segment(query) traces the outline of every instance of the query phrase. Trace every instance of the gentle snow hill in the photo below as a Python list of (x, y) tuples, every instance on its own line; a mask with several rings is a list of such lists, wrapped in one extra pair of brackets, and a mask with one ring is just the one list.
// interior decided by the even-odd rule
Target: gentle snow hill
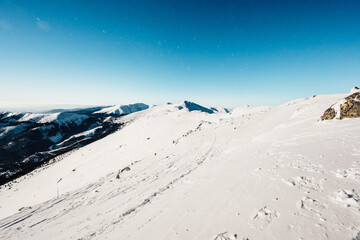
[(199, 110), (190, 111), (184, 103), (159, 105), (124, 117), (118, 120), (124, 127), (100, 140), (64, 155), (57, 162), (18, 179), (10, 185), (0, 188), (0, 234), (3, 239), (197, 239), (352, 239), (360, 238), (360, 118), (321, 122), (320, 117), (327, 108), (349, 94), (338, 94), (299, 99), (274, 107), (242, 107), (234, 110), (231, 114), (221, 113), (213, 114)]
[(239, 107), (238, 107), (231, 111), (231, 115), (234, 117), (239, 117), (245, 115), (257, 113), (267, 112), (267, 111), (271, 110), (271, 107), (269, 106), (252, 106), (247, 105)]

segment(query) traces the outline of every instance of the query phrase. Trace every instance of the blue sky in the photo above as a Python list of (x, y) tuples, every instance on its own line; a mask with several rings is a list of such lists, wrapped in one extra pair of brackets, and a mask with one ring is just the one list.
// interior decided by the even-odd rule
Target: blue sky
[(342, 93), (347, 92), (355, 85), (360, 85), (360, 2), (355, 0), (337, 1), (313, 1), (299, 0), (277, 1), (200, 1), (196, 0), (170, 1), (66, 1), (0, 0), (0, 83), (1, 89), (0, 102), (24, 102), (28, 103), (105, 105), (141, 102), (156, 104), (189, 100), (207, 105), (233, 107), (246, 104), (255, 105), (269, 105), (280, 104), (291, 99), (321, 94)]

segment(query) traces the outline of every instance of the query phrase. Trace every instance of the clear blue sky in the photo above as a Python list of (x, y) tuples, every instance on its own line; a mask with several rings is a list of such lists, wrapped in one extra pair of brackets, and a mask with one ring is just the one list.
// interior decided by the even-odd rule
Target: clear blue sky
[(290, 0), (284, 1), (226, 1), (193, 0), (171, 1), (132, 0), (124, 1), (66, 1), (0, 0), (0, 101), (83, 104), (98, 104), (103, 105), (142, 102), (153, 104), (190, 100), (206, 105), (234, 107), (242, 104), (259, 105), (279, 104), (291, 99), (319, 94), (344, 93), (360, 83), (360, 1), (355, 0), (323, 1)]

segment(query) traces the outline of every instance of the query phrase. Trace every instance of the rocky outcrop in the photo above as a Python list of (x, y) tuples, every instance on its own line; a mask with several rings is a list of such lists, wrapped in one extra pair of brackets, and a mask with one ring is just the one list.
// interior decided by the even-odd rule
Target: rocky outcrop
[(330, 120), (336, 118), (336, 119), (353, 118), (360, 117), (360, 89), (356, 87), (351, 90), (352, 94), (343, 99), (336, 103), (326, 110), (321, 118), (323, 120)]
[(326, 110), (321, 118), (321, 120), (330, 120), (334, 118), (335, 118), (336, 114), (335, 110), (331, 107)]

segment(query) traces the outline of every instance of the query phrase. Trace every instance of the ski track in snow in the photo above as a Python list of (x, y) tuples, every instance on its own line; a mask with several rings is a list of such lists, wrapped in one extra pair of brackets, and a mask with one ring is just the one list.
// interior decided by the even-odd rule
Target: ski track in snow
[[(325, 109), (342, 96), (336, 95), (296, 100), (273, 108), (239, 108), (232, 114), (209, 114), (179, 110), (176, 105), (166, 105), (155, 107), (126, 117), (127, 125), (121, 130), (99, 141), (59, 158), (51, 164), (19, 179), (9, 188), (0, 188), (0, 239), (201, 239), (222, 240), (245, 239), (359, 239), (360, 233), (360, 135), (359, 119), (352, 119), (318, 122), (319, 117)], [(124, 171), (116, 178), (117, 172), (127, 167), (129, 171)]]

